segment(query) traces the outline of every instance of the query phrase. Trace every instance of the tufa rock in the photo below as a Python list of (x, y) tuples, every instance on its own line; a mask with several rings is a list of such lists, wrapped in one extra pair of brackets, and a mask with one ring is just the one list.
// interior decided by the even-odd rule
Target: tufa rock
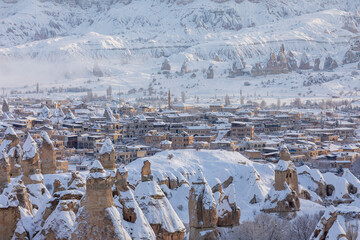
[(337, 215), (336, 209), (332, 206), (330, 206), (325, 212), (324, 214), (318, 223), (315, 229), (310, 238), (310, 240), (319, 240), (330, 239), (347, 240), (346, 233), (342, 227), (341, 226), (337, 219), (338, 213)]
[(183, 240), (185, 233), (185, 227), (178, 216), (163, 192), (159, 186), (153, 179), (151, 174), (150, 163), (149, 161), (144, 161), (144, 165), (142, 169), (142, 181), (138, 185), (135, 190), (135, 196), (138, 203), (141, 209), (152, 228), (156, 236), (156, 239), (173, 240)]
[(166, 58), (162, 64), (161, 66), (161, 70), (164, 71), (171, 71), (171, 68), (170, 61)]
[(7, 187), (10, 182), (10, 166), (9, 159), (5, 150), (3, 150), (2, 154), (0, 151), (0, 195), (6, 187)]
[(289, 50), (287, 57), (289, 69), (293, 71), (294, 70), (296, 70), (298, 68), (296, 59), (295, 58), (294, 54), (290, 51)]
[(207, 79), (213, 79), (214, 77), (214, 70), (212, 65), (210, 66), (209, 67), (207, 71), (206, 70)]
[(320, 58), (316, 58), (314, 61), (314, 65), (313, 70), (315, 71), (319, 71), (320, 69)]
[(187, 67), (187, 63), (188, 62), (184, 61), (183, 65), (182, 65), (180, 73), (182, 74), (186, 74), (188, 71)]
[(21, 148), (19, 143), (19, 139), (13, 128), (9, 127), (5, 130), (5, 135), (3, 140), (1, 143), (0, 147), (0, 151), (5, 151), (7, 154), (9, 159), (10, 165), (10, 176), (13, 177), (19, 176), (21, 173), (21, 165), (20, 167), (21, 159)]
[(311, 69), (310, 62), (307, 54), (305, 53), (303, 53), (303, 54), (300, 61), (299, 68), (299, 69), (304, 70), (306, 70)]
[(240, 215), (241, 214), (240, 209), (236, 204), (236, 199), (235, 188), (234, 184), (230, 184), (224, 191), (221, 195), (218, 205), (217, 210), (218, 219), (217, 224), (218, 227), (231, 227), (239, 225)]
[(42, 140), (40, 151), (41, 167), (41, 172), (44, 174), (56, 174), (56, 168), (57, 170), (56, 163), (56, 154), (55, 149), (53, 143), (50, 139), (50, 138), (46, 132), (47, 131), (41, 131), (40, 136), (41, 134)]
[(114, 147), (110, 138), (106, 138), (101, 148), (99, 153), (100, 157), (100, 161), (104, 168), (107, 169), (111, 170), (115, 170), (115, 160), (116, 156)]
[(355, 53), (351, 50), (349, 49), (345, 54), (343, 60), (343, 64), (355, 63), (356, 62), (360, 60), (360, 55)]
[(251, 74), (253, 77), (260, 76), (264, 75), (264, 71), (262, 66), (261, 63), (257, 62), (259, 63), (257, 63), (253, 66), (251, 70)]
[(110, 174), (106, 173), (100, 162), (97, 159), (92, 165), (86, 181), (86, 192), (85, 197), (82, 203), (77, 216), (74, 231), (71, 236), (71, 239), (75, 240), (90, 239), (99, 240), (114, 239), (118, 240), (131, 239), (129, 235), (123, 227), (120, 215), (114, 205), (112, 193), (112, 187), (113, 183)]
[(121, 167), (117, 170), (115, 178), (116, 195), (114, 199), (114, 203), (122, 217), (123, 225), (126, 230), (130, 235), (132, 239), (156, 239), (155, 233), (150, 225), (147, 220), (144, 214), (136, 201), (132, 190), (128, 188), (127, 181), (128, 172), (126, 167)]
[(329, 56), (327, 56), (325, 60), (323, 70), (330, 71), (338, 67), (338, 65), (336, 61), (337, 60), (335, 60)]
[(219, 238), (216, 228), (218, 218), (217, 213), (216, 203), (214, 199), (212, 191), (206, 180), (203, 175), (200, 169), (199, 169), (192, 183), (191, 188), (189, 194), (189, 216), (190, 238), (188, 239), (214, 240)]

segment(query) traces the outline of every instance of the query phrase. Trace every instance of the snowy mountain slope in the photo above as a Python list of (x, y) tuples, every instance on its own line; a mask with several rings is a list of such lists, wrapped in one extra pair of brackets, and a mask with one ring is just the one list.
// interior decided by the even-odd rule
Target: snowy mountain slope
[[(104, 75), (101, 81), (102, 86), (92, 89), (102, 92), (109, 84), (126, 91), (132, 88), (147, 87), (159, 70), (165, 57), (169, 58), (172, 66), (172, 73), (179, 71), (185, 59), (191, 72), (197, 72), (195, 76), (169, 76), (192, 86), (206, 81), (200, 72), (214, 64), (216, 82), (226, 78), (233, 62), (241, 58), (245, 60), (247, 72), (257, 62), (266, 63), (271, 52), (278, 52), (282, 43), (287, 51), (292, 51), (298, 64), (303, 53), (307, 53), (312, 64), (315, 58), (321, 58), (321, 68), (326, 56), (330, 55), (341, 65), (345, 53), (359, 36), (360, 26), (359, 1), (322, 0), (318, 1), (303, 0), (280, 1), (274, 0), (260, 1), (240, 0), (222, 1), (189, 0), (169, 1), (156, 0), (152, 1), (139, 0), (103, 1), (55, 1), (7, 0), (0, 3), (0, 62), (2, 66), (0, 83), (2, 87), (21, 87), (39, 82), (45, 87), (83, 86), (84, 81), (95, 80), (92, 71), (95, 62), (99, 63)], [(176, 88), (179, 81), (173, 81), (175, 85), (169, 84), (168, 77), (156, 76), (164, 87)], [(190, 91), (194, 94), (203, 94), (181, 86), (178, 91)], [(205, 83), (209, 88), (200, 87), (210, 93), (217, 90)], [(330, 86), (324, 95), (333, 92), (334, 86)], [(290, 96), (297, 96), (299, 91), (290, 91)], [(233, 84), (229, 84), (228, 89), (234, 89)], [(20, 65), (24, 71), (17, 71)], [(243, 76), (240, 80), (250, 80)], [(263, 81), (267, 81), (269, 77), (264, 77)]]

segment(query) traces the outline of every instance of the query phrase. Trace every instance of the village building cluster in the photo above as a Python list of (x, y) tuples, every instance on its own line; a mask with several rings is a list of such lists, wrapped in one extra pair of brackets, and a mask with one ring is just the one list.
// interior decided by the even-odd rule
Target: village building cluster
[[(275, 162), (279, 161), (280, 146), (285, 144), (289, 150), (291, 160), (297, 166), (306, 164), (324, 171), (340, 171), (344, 168), (349, 168), (359, 157), (360, 148), (357, 125), (360, 120), (360, 114), (337, 111), (307, 111), (303, 109), (261, 109), (252, 105), (232, 106), (225, 106), (221, 104), (211, 104), (207, 106), (171, 102), (171, 97), (169, 92), (168, 106), (163, 108), (141, 105), (133, 106), (117, 100), (110, 101), (86, 102), (65, 100), (61, 101), (15, 98), (3, 99), (0, 130), (3, 141), (12, 141), (11, 151), (12, 165), (11, 176), (20, 174), (17, 165), (20, 147), (12, 147), (23, 145), (29, 133), (38, 142), (47, 134), (52, 143), (51, 152), (44, 150), (42, 153), (44, 158), (53, 160), (43, 168), (51, 172), (66, 172), (70, 170), (87, 171), (87, 166), (83, 162), (96, 159), (102, 146), (107, 138), (114, 146), (115, 151), (111, 157), (115, 159), (116, 165), (127, 164), (141, 157), (151, 156), (160, 151), (175, 149), (220, 149), (239, 152), (255, 162)], [(7, 132), (8, 127), (12, 128), (11, 133)], [(48, 141), (42, 141), (45, 147)]]

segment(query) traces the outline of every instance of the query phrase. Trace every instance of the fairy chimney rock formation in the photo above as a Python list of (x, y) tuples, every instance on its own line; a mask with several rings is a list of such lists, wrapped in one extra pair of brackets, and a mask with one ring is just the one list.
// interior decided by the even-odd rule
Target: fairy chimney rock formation
[(289, 161), (291, 160), (291, 156), (289, 151), (287, 147), (285, 146), (281, 146), (280, 152), (279, 155), (280, 160)]
[(7, 99), (3, 98), (2, 111), (3, 112), (5, 113), (10, 112), (10, 109)]
[(267, 63), (266, 69), (266, 73), (269, 74), (276, 74), (287, 73), (291, 71), (290, 67), (289, 66), (287, 57), (285, 53), (284, 45), (282, 45), (279, 52), (277, 56), (276, 57), (275, 53), (271, 53), (270, 58)]
[(86, 194), (76, 220), (75, 229), (72, 235), (71, 239), (76, 240), (89, 239), (100, 240), (114, 239), (118, 240), (131, 239), (129, 235), (123, 227), (122, 224), (121, 217), (114, 205), (112, 193), (112, 187), (113, 183), (110, 174), (106, 172), (99, 161), (95, 160), (92, 165), (86, 181)]
[(63, 185), (59, 179), (55, 179), (53, 183), (53, 194), (57, 192), (65, 191), (66, 189), (64, 185)]
[(1, 195), (8, 199), (1, 204), (0, 205), (0, 233), (1, 239), (28, 239), (28, 234), (22, 220), (24, 216), (32, 217), (32, 213), (33, 209), (25, 186), (21, 184), (21, 180), (19, 183), (12, 187), (12, 189), (7, 189), (12, 192), (6, 193), (9, 195)]
[(56, 174), (56, 154), (53, 143), (50, 138), (46, 132), (47, 131), (41, 131), (40, 136), (41, 134), (42, 140), (40, 151), (41, 167), (41, 172), (44, 174)]
[(10, 183), (10, 165), (8, 156), (5, 150), (4, 149), (1, 153), (0, 151), (0, 195), (4, 189), (5, 188), (7, 187), (8, 183)]
[(255, 64), (252, 68), (251, 71), (251, 75), (254, 77), (260, 76), (264, 75), (264, 70), (260, 62), (256, 63)]
[(207, 77), (207, 79), (213, 79), (214, 77), (214, 71), (213, 66), (209, 66), (208, 70), (206, 71)]
[(123, 222), (124, 227), (133, 239), (144, 239), (155, 240), (156, 238), (155, 234), (152, 228), (138, 204), (136, 200), (132, 190), (128, 186), (127, 182), (128, 170), (124, 165), (117, 169), (115, 180), (115, 185), (117, 193), (114, 198), (115, 205), (121, 214)]
[(21, 159), (21, 148), (19, 143), (19, 139), (13, 128), (9, 127), (5, 130), (5, 135), (3, 140), (0, 146), (0, 151), (5, 151), (7, 154), (9, 159), (10, 167), (10, 176), (13, 177), (19, 176), (21, 173), (21, 165), (20, 167)]
[(117, 170), (115, 178), (115, 186), (117, 191), (121, 192), (125, 192), (129, 189), (128, 186), (127, 181), (128, 171), (126, 167), (124, 166), (122, 166), (117, 169)]
[(144, 181), (149, 181), (153, 180), (153, 177), (151, 173), (151, 164), (147, 159), (145, 162), (144, 160), (144, 164), (141, 171), (141, 181), (146, 182)]
[(290, 160), (290, 154), (286, 146), (281, 146), (280, 159), (276, 167), (275, 172), (275, 182), (274, 186), (270, 191), (265, 199), (263, 211), (268, 212), (287, 212), (298, 211), (300, 208), (299, 192), (297, 171), (295, 166)]
[(218, 234), (216, 228), (218, 218), (217, 213), (216, 203), (214, 199), (212, 191), (200, 169), (199, 169), (192, 183), (191, 188), (189, 194), (189, 215), (190, 239), (212, 240), (218, 239)]
[(171, 71), (171, 68), (170, 61), (166, 58), (162, 64), (161, 69), (163, 71)]
[(299, 69), (304, 70), (306, 70), (311, 69), (310, 62), (308, 57), (306, 53), (304, 53), (301, 58), (299, 66)]
[(323, 70), (330, 71), (338, 67), (338, 65), (336, 61), (337, 60), (335, 60), (329, 56), (327, 56), (324, 63)]
[(346, 240), (348, 239), (346, 235), (346, 233), (338, 221), (337, 218), (338, 215), (336, 209), (332, 206), (330, 206), (325, 212), (324, 214), (318, 223), (315, 229), (310, 238), (310, 240), (318, 240), (331, 239)]
[(153, 179), (151, 174), (150, 163), (149, 161), (144, 161), (144, 165), (141, 173), (142, 177), (142, 181), (136, 186), (135, 191), (135, 196), (138, 203), (142, 211), (152, 228), (156, 236), (156, 239), (173, 240), (182, 240), (185, 235), (185, 227), (178, 216), (163, 192), (159, 186)]
[(181, 68), (180, 73), (182, 74), (186, 74), (188, 71), (187, 67), (187, 63), (185, 60)]
[(296, 70), (298, 68), (296, 59), (295, 58), (294, 54), (290, 51), (289, 51), (287, 55), (288, 65), (288, 66), (290, 69), (291, 70)]
[(23, 147), (23, 154), (21, 164), (23, 174), (23, 178), (22, 179), (25, 185), (31, 184), (42, 183), (43, 183), (43, 177), (41, 173), (40, 160), (37, 144), (31, 136), (29, 133)]
[(115, 151), (114, 147), (110, 138), (106, 138), (99, 152), (100, 157), (100, 161), (104, 169), (115, 170), (115, 157), (116, 159)]
[(314, 65), (313, 70), (315, 71), (319, 71), (320, 69), (320, 58), (316, 58), (314, 61)]
[(231, 227), (239, 225), (240, 216), (241, 214), (240, 209), (236, 204), (236, 199), (235, 188), (234, 184), (230, 184), (223, 192), (220, 197), (217, 212), (218, 217), (217, 226), (222, 227)]

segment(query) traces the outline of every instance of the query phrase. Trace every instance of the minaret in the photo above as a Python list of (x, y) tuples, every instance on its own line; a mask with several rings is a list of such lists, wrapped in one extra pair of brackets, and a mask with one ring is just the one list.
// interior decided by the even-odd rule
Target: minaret
[(171, 109), (171, 93), (169, 88), (168, 95), (168, 109)]

